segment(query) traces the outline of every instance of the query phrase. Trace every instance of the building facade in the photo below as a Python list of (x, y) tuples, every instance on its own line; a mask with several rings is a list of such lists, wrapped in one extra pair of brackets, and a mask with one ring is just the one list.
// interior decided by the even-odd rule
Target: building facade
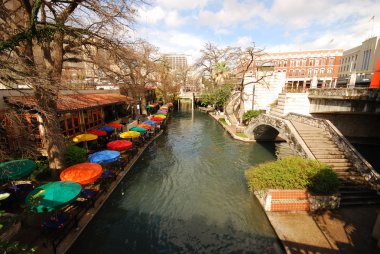
[(338, 76), (338, 87), (368, 87), (375, 69), (376, 63), (380, 55), (380, 37), (372, 37), (362, 42), (362, 44), (358, 46), (344, 51), (341, 59)]
[(272, 63), (275, 67), (275, 72), (280, 72), (285, 73), (285, 77), (286, 77), (284, 86), (285, 90), (302, 91), (308, 88), (322, 88), (335, 87), (337, 83), (339, 66), (343, 52), (340, 48), (335, 50), (320, 50), (292, 52), (270, 53), (264, 55), (259, 58), (259, 61), (256, 61), (256, 65), (267, 63)]
[(163, 57), (168, 63), (171, 70), (183, 70), (187, 68), (187, 59), (186, 55), (182, 54), (167, 54), (163, 55)]

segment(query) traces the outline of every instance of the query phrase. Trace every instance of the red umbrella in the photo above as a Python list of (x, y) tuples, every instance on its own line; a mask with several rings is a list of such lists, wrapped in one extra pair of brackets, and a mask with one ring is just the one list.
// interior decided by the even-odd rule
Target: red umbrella
[(123, 125), (119, 123), (115, 122), (110, 122), (112, 123), (108, 123), (107, 125), (115, 128), (118, 129), (123, 127)]
[(147, 130), (150, 130), (151, 128), (151, 126), (147, 124), (137, 124), (138, 127), (141, 127)]
[(152, 117), (150, 120), (157, 122), (161, 122), (165, 120), (164, 119), (157, 117)]
[(98, 164), (94, 163), (79, 163), (63, 170), (60, 175), (60, 179), (63, 181), (71, 181), (76, 182), (83, 185), (91, 183), (97, 180), (101, 175), (103, 171), (102, 170), (102, 166)]
[(116, 151), (125, 150), (131, 148), (133, 144), (131, 141), (123, 140), (116, 140), (114, 141), (110, 141), (112, 142), (107, 143), (107, 148), (111, 150), (118, 150)]
[(93, 134), (99, 136), (106, 136), (107, 134), (107, 132), (102, 130), (93, 130), (88, 133)]

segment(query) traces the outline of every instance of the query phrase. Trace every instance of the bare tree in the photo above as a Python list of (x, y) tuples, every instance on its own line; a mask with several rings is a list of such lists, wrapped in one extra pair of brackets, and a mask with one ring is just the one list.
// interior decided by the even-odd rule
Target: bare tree
[[(255, 44), (251, 45), (253, 46), (248, 47), (243, 50), (239, 49), (236, 53), (237, 54), (235, 59), (237, 60), (236, 67), (236, 76), (241, 80), (235, 88), (239, 93), (239, 100), (235, 101), (239, 105), (233, 105), (234, 110), (238, 117), (239, 123), (242, 123), (243, 115), (245, 111), (244, 106), (244, 101), (246, 96), (248, 96), (244, 91), (245, 86), (252, 84), (261, 84), (267, 86), (267, 77), (271, 76), (273, 75), (273, 71), (270, 67), (265, 65), (269, 64), (260, 60), (265, 54), (263, 49), (257, 48)], [(249, 81), (246, 80), (250, 77)]]
[(203, 49), (201, 49), (201, 57), (196, 61), (195, 66), (199, 71), (203, 77), (211, 84), (211, 90), (215, 89), (217, 86), (222, 84), (224, 82), (221, 82), (227, 75), (228, 70), (234, 68), (234, 66), (229, 66), (236, 61), (233, 59), (236, 58), (239, 49), (235, 47), (231, 47), (219, 48), (215, 45), (209, 42), (210, 43), (206, 43)]
[(156, 65), (155, 77), (157, 82), (157, 88), (159, 92), (162, 96), (163, 102), (166, 103), (170, 101), (172, 101), (178, 96), (180, 88), (180, 83), (175, 78), (174, 74), (170, 69), (169, 64), (166, 60), (161, 58), (159, 62)]
[(11, 88), (20, 83), (26, 84), (32, 88), (37, 102), (35, 109), (41, 114), (45, 131), (45, 138), (50, 169), (61, 169), (63, 165), (64, 138), (61, 134), (57, 112), (57, 99), (60, 91), (63, 87), (62, 80), (62, 71), (65, 61), (79, 61), (74, 55), (86, 54), (91, 50), (90, 46), (96, 44), (99, 49), (102, 44), (106, 46), (112, 41), (117, 43), (117, 39), (121, 37), (121, 31), (125, 31), (130, 25), (135, 14), (134, 6), (139, 2), (131, 0), (73, 0), (69, 1), (53, 0), (1, 0), (0, 8), (0, 82)]

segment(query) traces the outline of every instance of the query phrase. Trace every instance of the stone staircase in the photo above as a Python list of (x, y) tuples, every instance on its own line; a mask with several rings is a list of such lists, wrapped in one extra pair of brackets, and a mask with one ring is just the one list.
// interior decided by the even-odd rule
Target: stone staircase
[(234, 113), (236, 109), (235, 110), (235, 105), (236, 105), (238, 98), (239, 100), (240, 93), (234, 93), (229, 100), (225, 109), (225, 113), (228, 120), (231, 124), (231, 125), (235, 126), (238, 125), (238, 121)]
[(274, 115), (275, 116), (282, 117), (284, 114), (284, 109), (285, 105), (286, 95), (285, 93), (280, 93), (277, 100), (277, 104), (275, 106), (270, 108), (270, 114)]
[(380, 204), (380, 196), (373, 190), (372, 190), (367, 182), (359, 172), (355, 171), (353, 166), (347, 159), (344, 154), (333, 141), (332, 141), (328, 132), (322, 129), (301, 123), (292, 120), (292, 123), (312, 153), (318, 161), (331, 165), (337, 174), (341, 182), (341, 186), (339, 190), (341, 197), (341, 206), (372, 204)]

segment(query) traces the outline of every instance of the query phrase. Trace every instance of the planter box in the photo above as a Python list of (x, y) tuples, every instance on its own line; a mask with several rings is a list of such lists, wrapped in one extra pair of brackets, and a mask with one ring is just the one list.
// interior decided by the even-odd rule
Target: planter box
[(271, 190), (259, 191), (253, 192), (260, 202), (263, 207), (265, 211), (314, 211), (324, 209), (335, 209), (339, 207), (340, 203), (340, 196), (337, 194), (329, 196), (316, 196), (309, 193), (305, 190), (289, 190), (269, 189)]

